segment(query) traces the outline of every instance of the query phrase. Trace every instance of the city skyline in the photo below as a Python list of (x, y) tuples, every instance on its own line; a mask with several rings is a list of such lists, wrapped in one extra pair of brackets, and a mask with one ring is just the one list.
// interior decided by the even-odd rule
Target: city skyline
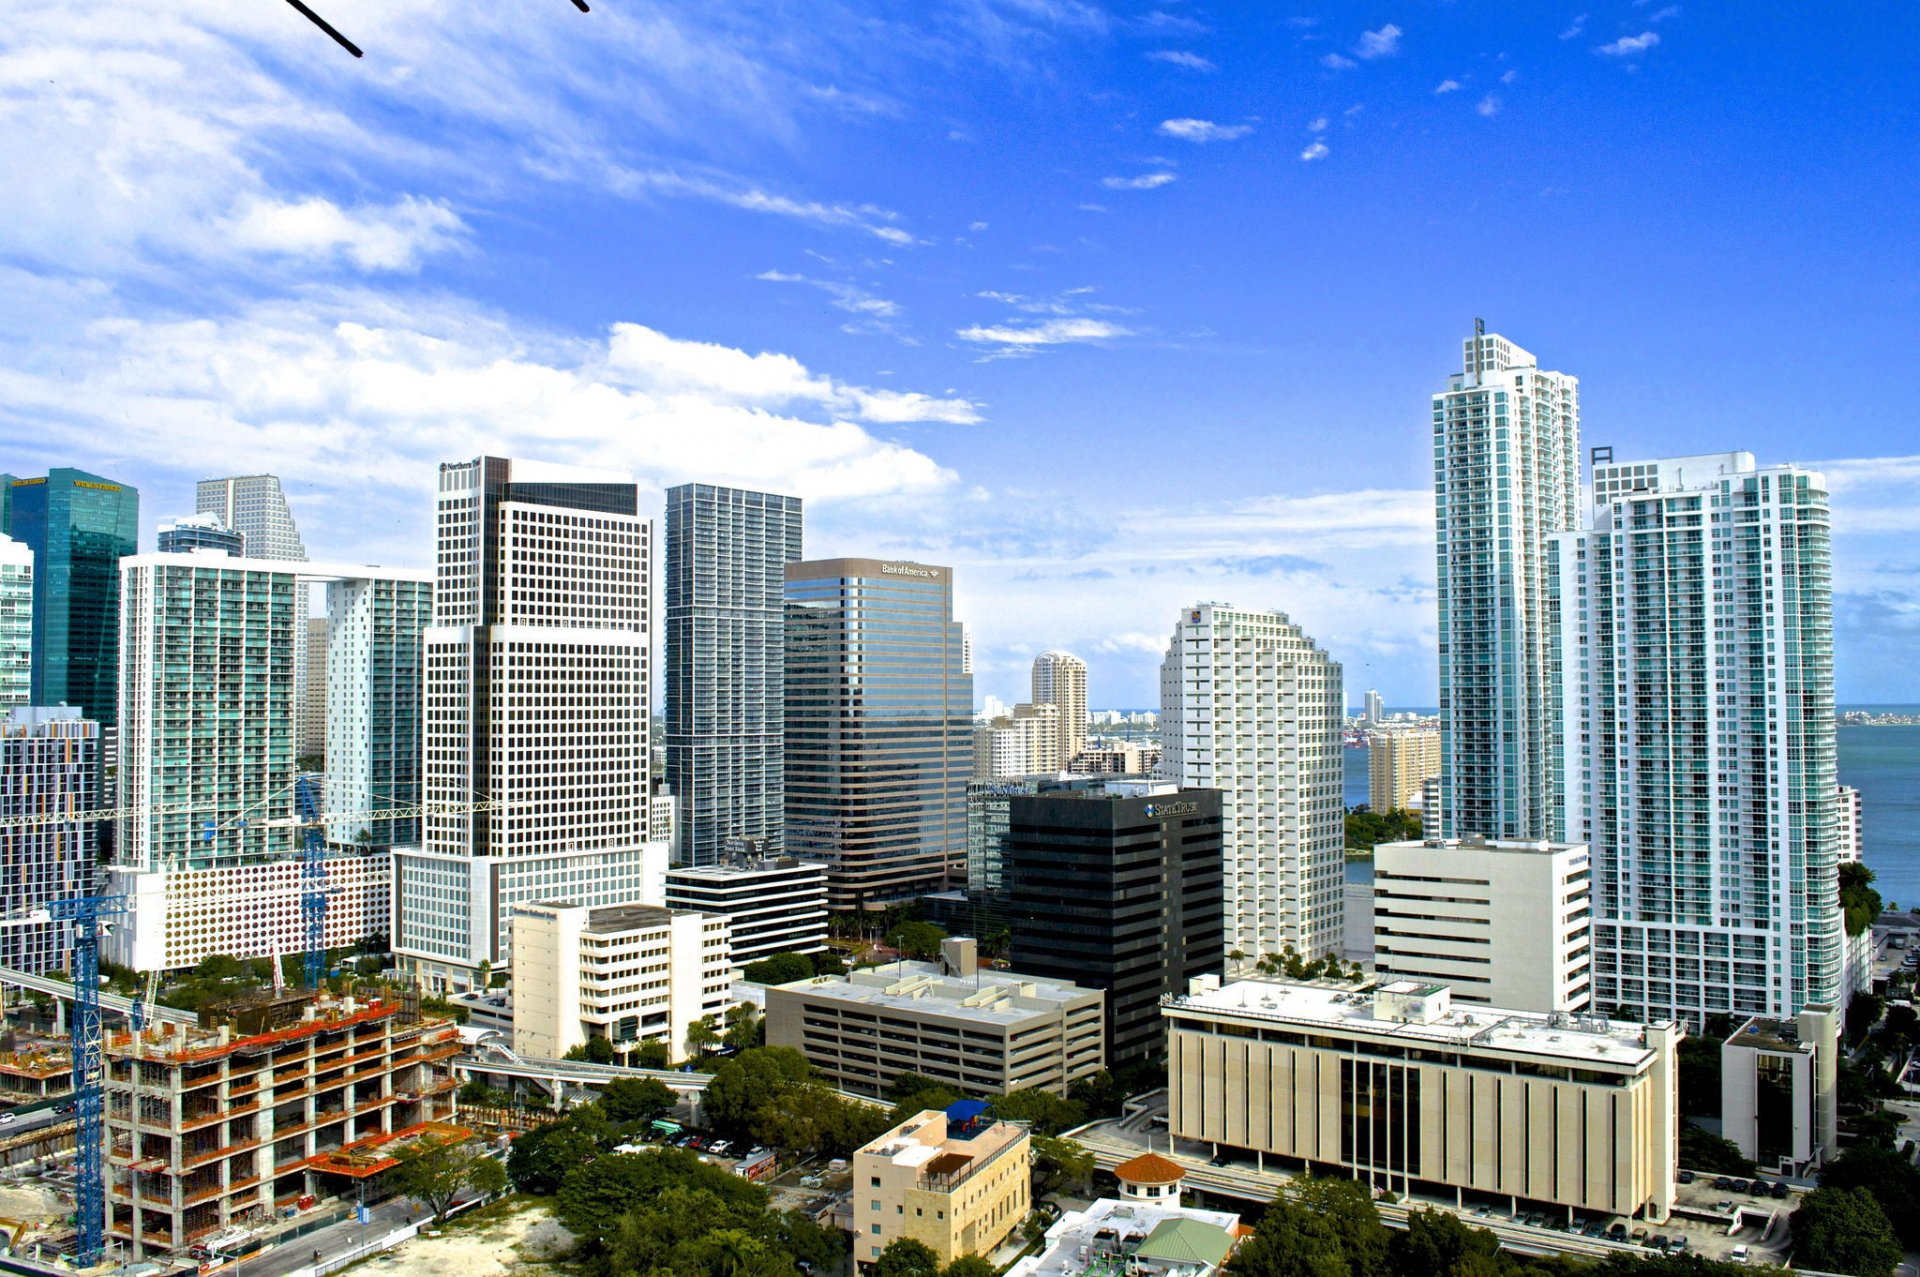
[[(429, 551), (433, 463), (483, 451), (630, 470), (653, 520), (666, 485), (697, 481), (792, 493), (809, 502), (811, 554), (911, 557), (955, 566), (982, 689), (1016, 700), (1032, 655), (1056, 645), (1083, 656), (1104, 705), (1151, 705), (1160, 614), (1199, 597), (1288, 611), (1392, 705), (1435, 703), (1431, 504), (1420, 405), (1475, 317), (1583, 376), (1587, 440), (1630, 459), (1738, 448), (1824, 472), (1834, 492), (1839, 699), (1920, 701), (1906, 650), (1920, 617), (1912, 428), (1914, 318), (1878, 247), (1913, 227), (1899, 179), (1917, 88), (1897, 70), (1915, 15), (1836, 14), (1809, 32), (1790, 15), (1573, 7), (1219, 12), (1073, 4), (934, 7), (910, 30), (850, 6), (783, 31), (749, 10), (566, 12), (445, 20), (422, 6), (339, 2), (328, 14), (369, 51), (354, 63), (294, 14), (186, 5), (167, 19), (71, 24), (50, 4), (21, 11), (15, 49), (82, 71), (10, 81), (6, 102), (26, 119), (62, 120), (65, 101), (97, 103), (95, 123), (12, 130), (0, 151), (37, 189), (0, 231), (9, 295), (3, 424), (17, 474), (74, 464), (145, 489), (154, 514), (179, 513), (198, 478), (254, 470), (282, 475), (308, 541), (329, 559), (417, 565)], [(1473, 270), (1494, 245), (1540, 270)], [(1830, 88), (1817, 114), (1800, 105), (1811, 65)], [(1775, 366), (1824, 370), (1798, 379), (1753, 375)]]

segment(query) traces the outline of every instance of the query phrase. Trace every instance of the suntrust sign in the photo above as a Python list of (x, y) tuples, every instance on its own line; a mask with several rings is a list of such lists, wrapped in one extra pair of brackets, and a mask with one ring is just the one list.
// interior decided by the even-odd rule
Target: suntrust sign
[(938, 577), (938, 571), (934, 569), (902, 564), (883, 564), (881, 569), (884, 574), (906, 576), (931, 579)]
[(1199, 810), (1198, 803), (1191, 801), (1173, 801), (1150, 804), (1145, 807), (1144, 814), (1150, 818), (1162, 818), (1197, 814)]

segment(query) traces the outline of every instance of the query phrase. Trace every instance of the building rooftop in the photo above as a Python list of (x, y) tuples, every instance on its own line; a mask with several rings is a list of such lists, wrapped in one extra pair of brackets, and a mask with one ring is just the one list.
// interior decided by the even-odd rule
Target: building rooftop
[(1588, 843), (1559, 843), (1546, 840), (1515, 840), (1491, 839), (1480, 836), (1470, 836), (1463, 839), (1413, 839), (1383, 843), (1378, 846), (1393, 849), (1424, 848), (1436, 850), (1477, 850), (1510, 854), (1556, 855), (1568, 852), (1584, 852), (1588, 850)]
[(1123, 1182), (1144, 1185), (1161, 1185), (1181, 1182), (1185, 1176), (1185, 1170), (1168, 1159), (1150, 1151), (1117, 1165), (1112, 1173)]
[(680, 866), (669, 869), (669, 878), (680, 881), (708, 881), (718, 883), (765, 874), (809, 870), (824, 874), (827, 866), (818, 862), (803, 861), (793, 857), (782, 856), (699, 866)]
[(1112, 1277), (1122, 1273), (1203, 1274), (1218, 1268), (1231, 1251), (1241, 1232), (1238, 1214), (1167, 1204), (1154, 1204), (1103, 1198), (1080, 1210), (1067, 1212), (1047, 1230), (1045, 1250), (1016, 1262), (1006, 1277)]
[(1798, 1026), (1795, 1021), (1754, 1017), (1738, 1027), (1726, 1040), (1726, 1045), (1739, 1048), (1785, 1052), (1812, 1051), (1812, 1044), (1804, 1044), (1800, 1039)]
[(923, 1110), (857, 1151), (856, 1158), (879, 1158), (897, 1167), (917, 1170), (917, 1187), (947, 1192), (996, 1159), (1004, 1151), (1030, 1138), (1026, 1127), (1008, 1122), (979, 1122), (964, 1127), (949, 1120), (948, 1114), (939, 1110)]
[(1645, 1042), (1646, 1025), (1570, 1013), (1539, 1013), (1475, 1005), (1453, 1008), (1446, 987), (1403, 980), (1356, 992), (1351, 986), (1288, 983), (1255, 979), (1241, 980), (1214, 987), (1212, 979), (1202, 978), (1188, 995), (1170, 999), (1167, 1008), (1227, 1014), (1240, 1018), (1312, 1026), (1336, 1026), (1348, 1032), (1446, 1045), (1458, 1050), (1470, 1049), (1636, 1069), (1653, 1060), (1654, 1052)]
[(1065, 981), (1009, 972), (981, 972), (973, 976), (947, 976), (938, 964), (904, 961), (855, 971), (845, 976), (814, 977), (772, 987), (813, 997), (866, 1006), (931, 1013), (1002, 1025), (1019, 1024), (1035, 1015), (1057, 1013), (1063, 1005), (1100, 992)]
[(403, 999), (315, 996), (309, 993), (232, 1003), (204, 1010), (200, 1027), (163, 1023), (150, 1026), (137, 1036), (122, 1031), (106, 1036), (106, 1054), (117, 1057), (133, 1056), (173, 1064), (189, 1064), (214, 1060), (235, 1052), (251, 1052), (293, 1042), (316, 1034), (374, 1022), (407, 1013), (409, 1021), (436, 1027), (451, 1027), (451, 1021), (417, 1015), (417, 1009)]

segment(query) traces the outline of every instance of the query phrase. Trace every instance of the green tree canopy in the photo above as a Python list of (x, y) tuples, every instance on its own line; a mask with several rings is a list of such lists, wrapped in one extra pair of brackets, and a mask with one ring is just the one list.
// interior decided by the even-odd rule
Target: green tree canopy
[(940, 1277), (997, 1277), (998, 1270), (989, 1260), (978, 1255), (969, 1254), (961, 1256), (945, 1268)]
[(556, 1196), (557, 1215), (570, 1231), (589, 1242), (605, 1247), (620, 1231), (622, 1218), (635, 1203), (657, 1198), (669, 1188), (708, 1192), (729, 1210), (757, 1214), (765, 1211), (766, 1190), (683, 1149), (661, 1148), (638, 1153), (603, 1155), (566, 1176)]
[(938, 957), (941, 942), (948, 938), (948, 932), (934, 924), (916, 921), (908, 921), (900, 924), (886, 934), (886, 942), (910, 959), (931, 960)]
[(991, 1102), (993, 1115), (1003, 1120), (1029, 1122), (1036, 1134), (1051, 1136), (1080, 1125), (1085, 1120), (1086, 1110), (1084, 1105), (1039, 1087), (1032, 1087), (994, 1098)]
[(1091, 1187), (1096, 1166), (1092, 1153), (1073, 1140), (1036, 1136), (1032, 1140), (1036, 1197), (1060, 1194), (1079, 1197)]
[(505, 1189), (508, 1173), (498, 1160), (488, 1155), (479, 1143), (468, 1139), (419, 1142), (396, 1152), (398, 1164), (385, 1173), (396, 1193), (424, 1204), (436, 1218), (441, 1217), (463, 1191), (485, 1196)]
[(675, 1108), (678, 1100), (673, 1091), (657, 1078), (615, 1078), (602, 1088), (598, 1103), (609, 1118), (619, 1123), (648, 1122), (663, 1117)]
[(1389, 1239), (1365, 1185), (1349, 1179), (1302, 1177), (1282, 1190), (1262, 1218), (1253, 1237), (1242, 1243), (1229, 1265), (1233, 1277), (1391, 1277), (1388, 1256)]
[(940, 1277), (941, 1267), (936, 1253), (922, 1242), (902, 1237), (889, 1242), (870, 1268), (871, 1277)]
[(791, 1047), (763, 1047), (746, 1050), (723, 1063), (716, 1071), (703, 1096), (703, 1110), (715, 1128), (732, 1137), (748, 1135), (753, 1118), (764, 1105), (806, 1082), (812, 1073), (802, 1053)]
[(743, 978), (749, 982), (766, 985), (781, 984), (810, 978), (816, 974), (815, 962), (805, 954), (787, 952), (773, 955), (746, 965), (743, 970)]
[(1739, 1151), (1738, 1145), (1689, 1121), (1683, 1120), (1680, 1125), (1679, 1162), (1682, 1167), (1692, 1170), (1720, 1174), (1751, 1176), (1757, 1171), (1756, 1164)]
[(1454, 1213), (1429, 1209), (1410, 1212), (1405, 1230), (1391, 1233), (1388, 1250), (1389, 1269), (1399, 1277), (1500, 1277), (1506, 1270), (1501, 1261), (1498, 1239), (1488, 1230), (1467, 1225)]
[(1871, 884), (1875, 881), (1875, 872), (1860, 861), (1841, 863), (1837, 869), (1840, 901), (1847, 933), (1858, 936), (1868, 930), (1881, 914), (1883, 907), (1882, 897)]
[(1820, 1188), (1806, 1195), (1790, 1220), (1796, 1266), (1859, 1277), (1886, 1277), (1903, 1260), (1903, 1250), (1883, 1209), (1866, 1188)]
[(522, 1133), (513, 1141), (507, 1161), (507, 1172), (515, 1187), (522, 1192), (544, 1195), (554, 1194), (571, 1171), (593, 1160), (601, 1151), (595, 1140), (567, 1119)]
[(1345, 819), (1347, 848), (1351, 850), (1370, 850), (1380, 843), (1417, 839), (1422, 836), (1422, 824), (1420, 815), (1397, 809), (1383, 813), (1375, 813), (1363, 805), (1349, 810)]
[(1909, 1249), (1920, 1248), (1920, 1170), (1909, 1157), (1888, 1147), (1855, 1143), (1827, 1164), (1820, 1173), (1819, 1182), (1823, 1188), (1860, 1188), (1871, 1193), (1892, 1225), (1903, 1246)]

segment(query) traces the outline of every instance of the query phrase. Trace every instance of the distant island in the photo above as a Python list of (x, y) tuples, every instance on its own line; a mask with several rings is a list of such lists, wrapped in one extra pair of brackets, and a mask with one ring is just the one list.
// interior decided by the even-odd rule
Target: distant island
[(1840, 726), (1909, 726), (1920, 725), (1920, 712), (1908, 712), (1848, 710), (1837, 713), (1836, 719)]

